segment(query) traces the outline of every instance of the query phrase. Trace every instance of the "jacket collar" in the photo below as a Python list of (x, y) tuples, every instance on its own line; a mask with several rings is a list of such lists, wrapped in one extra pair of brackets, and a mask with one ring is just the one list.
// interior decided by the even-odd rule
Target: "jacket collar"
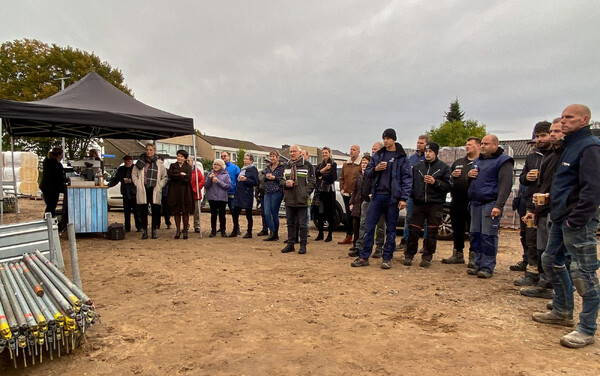
[(346, 164), (352, 164), (360, 166), (361, 162), (361, 160), (360, 156), (357, 156), (357, 157), (353, 162), (351, 158), (350, 158), (344, 163)]

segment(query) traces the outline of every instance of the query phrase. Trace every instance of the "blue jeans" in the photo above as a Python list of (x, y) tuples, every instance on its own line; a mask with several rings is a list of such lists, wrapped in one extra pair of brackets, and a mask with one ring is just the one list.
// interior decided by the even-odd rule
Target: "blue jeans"
[(470, 227), (470, 242), (475, 254), (475, 269), (493, 273), (496, 265), (496, 258), (498, 246), (498, 234), (501, 215), (491, 219), (491, 212), (495, 205), (495, 201), (482, 204), (473, 202), (470, 203), (471, 224)]
[(374, 194), (368, 206), (366, 220), (364, 238), (364, 244), (359, 253), (361, 259), (368, 259), (371, 255), (374, 242), (375, 228), (382, 214), (386, 216), (386, 240), (383, 249), (383, 260), (392, 260), (396, 245), (396, 226), (398, 219), (399, 212), (397, 203), (391, 200), (391, 195), (379, 194)]
[(263, 205), (265, 210), (265, 217), (267, 224), (267, 226), (271, 232), (278, 232), (279, 228), (279, 210), (283, 197), (283, 192), (276, 193), (266, 193), (264, 199)]
[[(564, 315), (572, 315), (574, 307), (573, 292), (573, 285), (582, 298), (582, 309), (579, 316), (579, 321), (576, 330), (589, 335), (594, 335), (597, 327), (597, 319), (600, 300), (600, 288), (596, 270), (598, 269), (597, 246), (596, 232), (598, 225), (598, 211), (593, 218), (586, 226), (572, 228), (566, 225), (566, 221), (553, 223), (550, 229), (547, 246), (542, 256), (542, 265), (545, 273), (552, 281), (555, 292), (553, 303), (553, 310), (557, 313)], [(565, 264), (568, 256), (571, 256), (570, 277)]]
[[(403, 238), (405, 243), (409, 242), (408, 241), (409, 235), (409, 231), (408, 226), (410, 225), (412, 218), (412, 213), (414, 206), (414, 204), (412, 198), (409, 198), (406, 203), (406, 215), (404, 228), (403, 233)], [(424, 228), (423, 233), (423, 240), (427, 239), (427, 220), (425, 220), (423, 227)]]

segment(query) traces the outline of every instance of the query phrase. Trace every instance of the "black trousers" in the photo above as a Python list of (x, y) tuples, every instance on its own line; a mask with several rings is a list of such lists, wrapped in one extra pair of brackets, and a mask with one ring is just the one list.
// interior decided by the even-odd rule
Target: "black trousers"
[(307, 224), (307, 207), (296, 207), (286, 206), (286, 216), (288, 235), (288, 242), (293, 244), (295, 240), (295, 234), (297, 233), (297, 229), (299, 229), (299, 241), (301, 245), (306, 245), (307, 241), (307, 235), (308, 231)]
[(54, 217), (56, 213), (55, 213), (59, 198), (60, 193), (58, 192), (44, 192), (44, 201), (46, 204), (45, 212), (43, 213), (49, 212)]
[(124, 222), (125, 230), (130, 232), (131, 228), (131, 214), (133, 214), (134, 220), (135, 225), (136, 229), (141, 229), (143, 226), (136, 207), (136, 201), (135, 197), (133, 198), (129, 198), (123, 197), (124, 217)]
[(342, 195), (345, 207), (344, 223), (346, 228), (346, 232), (347, 236), (352, 236), (353, 234), (353, 224), (352, 226), (353, 221), (351, 216), (350, 205), (350, 201), (351, 197), (349, 196), (343, 196)]
[(436, 250), (437, 242), (437, 235), (443, 211), (443, 204), (426, 204), (422, 205), (415, 203), (413, 209), (409, 231), (409, 237), (406, 252), (406, 256), (412, 258), (417, 253), (419, 236), (424, 226), (425, 220), (427, 220), (427, 239), (424, 239), (424, 249), (423, 260), (431, 260)]
[(239, 225), (239, 217), (243, 209), (244, 211), (245, 209), (245, 214), (247, 221), (248, 225), (247, 230), (248, 232), (252, 232), (253, 224), (252, 209), (250, 208), (243, 208), (235, 206), (234, 206), (232, 214), (233, 223), (234, 227), (233, 231), (235, 231), (239, 230), (240, 226)]
[(226, 213), (227, 201), (223, 201), (209, 200), (209, 203), (211, 215), (211, 232), (216, 232), (216, 228), (217, 216), (219, 220), (220, 229), (222, 232), (226, 231)]
[(167, 196), (162, 196), (161, 202), (162, 206), (162, 213), (164, 220), (165, 225), (170, 226), (171, 226), (171, 219), (170, 221), (171, 215), (171, 211), (168, 205), (168, 201)]
[(455, 203), (453, 202), (450, 208), (451, 222), (454, 234), (454, 249), (458, 252), (464, 252), (465, 234), (469, 228), (471, 220), (470, 216), (470, 212), (468, 208), (468, 202), (462, 203), (457, 202)]
[(148, 228), (148, 204), (150, 204), (152, 209), (152, 229), (158, 229), (160, 225), (161, 205), (153, 203), (153, 187), (146, 187), (146, 194), (147, 204), (138, 204), (137, 207), (138, 214), (140, 218), (143, 230)]

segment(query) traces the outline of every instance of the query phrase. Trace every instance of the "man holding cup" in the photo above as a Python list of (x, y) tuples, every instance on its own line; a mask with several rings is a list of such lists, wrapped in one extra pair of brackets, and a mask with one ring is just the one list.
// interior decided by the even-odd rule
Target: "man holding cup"
[(479, 278), (492, 278), (495, 266), (498, 244), (498, 232), (503, 208), (512, 188), (512, 173), (514, 161), (498, 144), (498, 137), (490, 133), (483, 138), (481, 144), (481, 154), (474, 160), (472, 168), (467, 174), (471, 180), (468, 192), (470, 203), (471, 224), (470, 229), (470, 242), (475, 254), (475, 266), (466, 270), (468, 275), (475, 275)]
[[(542, 121), (535, 124), (534, 131), (534, 138), (536, 143), (536, 147), (526, 158), (524, 166), (519, 178), (519, 180), (525, 190), (523, 197), (526, 206), (531, 201), (535, 192), (535, 187), (538, 180), (540, 167), (544, 158), (552, 152), (552, 145), (550, 137), (550, 129), (551, 123), (546, 121)], [(532, 220), (528, 219), (522, 218), (521, 223), (522, 228), (525, 232), (525, 244), (527, 252), (527, 266), (524, 276), (514, 281), (515, 286), (531, 286), (536, 284), (540, 277), (538, 270), (539, 259), (536, 242), (537, 232)]]
[(544, 273), (541, 258), (547, 244), (550, 225), (549, 214), (550, 210), (549, 199), (550, 188), (560, 159), (563, 151), (562, 144), (561, 118), (555, 118), (550, 128), (550, 139), (552, 146), (551, 152), (544, 157), (540, 167), (540, 174), (535, 186), (529, 188), (534, 191), (533, 200), (526, 203), (528, 213), (526, 214), (524, 219), (532, 221), (537, 226), (536, 233), (538, 260), (538, 272), (540, 277), (536, 285), (530, 288), (522, 288), (520, 291), (521, 295), (539, 298), (552, 299), (553, 295), (553, 288), (552, 283)]

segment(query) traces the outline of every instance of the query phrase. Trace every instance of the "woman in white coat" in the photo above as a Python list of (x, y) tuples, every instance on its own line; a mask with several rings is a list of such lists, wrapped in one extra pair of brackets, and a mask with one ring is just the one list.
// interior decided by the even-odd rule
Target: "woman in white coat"
[(138, 214), (142, 222), (142, 239), (148, 239), (148, 204), (152, 204), (152, 239), (157, 239), (157, 230), (160, 224), (162, 189), (167, 182), (167, 174), (163, 162), (156, 154), (156, 149), (154, 144), (150, 143), (146, 145), (146, 152), (141, 155), (135, 165), (132, 172), (132, 179), (136, 187), (136, 198)]

